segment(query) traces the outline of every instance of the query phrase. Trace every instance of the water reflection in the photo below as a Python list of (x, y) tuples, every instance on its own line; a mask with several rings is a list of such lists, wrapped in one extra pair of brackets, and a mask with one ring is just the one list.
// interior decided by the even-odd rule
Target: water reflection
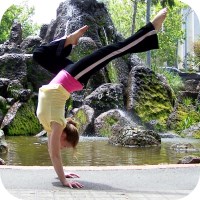
[[(73, 157), (73, 151), (70, 149), (62, 151), (63, 160), (63, 164), (67, 166), (108, 166), (131, 165), (160, 164), (166, 163), (171, 164), (177, 163), (179, 159), (187, 155), (193, 155), (200, 156), (200, 152), (176, 152), (170, 149), (170, 145), (177, 143), (192, 143), (196, 149), (200, 149), (200, 140), (188, 139), (162, 139), (162, 143), (161, 147), (137, 148), (131, 148), (119, 147), (113, 146), (108, 144), (107, 139), (99, 138), (92, 138), (82, 137), (78, 146), (76, 158)], [(39, 139), (32, 137), (7, 137), (6, 140), (9, 146), (9, 152), (5, 155), (0, 156), (6, 161), (7, 165), (39, 166), (50, 166), (51, 162), (48, 153), (47, 146), (47, 142), (46, 138)]]

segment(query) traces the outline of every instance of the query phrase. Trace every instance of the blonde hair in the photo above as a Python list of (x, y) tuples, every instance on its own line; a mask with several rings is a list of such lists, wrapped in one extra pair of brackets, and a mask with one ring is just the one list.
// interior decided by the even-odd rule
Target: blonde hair
[(67, 118), (67, 122), (66, 126), (63, 131), (64, 132), (66, 133), (67, 137), (67, 141), (71, 144), (74, 149), (75, 149), (75, 148), (77, 145), (79, 141), (79, 135), (77, 127), (77, 123), (73, 120), (71, 118)]

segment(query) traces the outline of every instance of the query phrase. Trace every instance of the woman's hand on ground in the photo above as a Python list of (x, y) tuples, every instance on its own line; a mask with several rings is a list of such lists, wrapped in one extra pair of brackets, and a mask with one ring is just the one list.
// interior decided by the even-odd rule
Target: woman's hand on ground
[(66, 174), (65, 177), (68, 178), (80, 178), (80, 176), (76, 174), (72, 173), (68, 173), (70, 174)]
[(81, 188), (85, 186), (80, 183), (75, 181), (71, 182), (66, 181), (66, 182), (63, 183), (63, 187), (64, 186), (71, 188)]

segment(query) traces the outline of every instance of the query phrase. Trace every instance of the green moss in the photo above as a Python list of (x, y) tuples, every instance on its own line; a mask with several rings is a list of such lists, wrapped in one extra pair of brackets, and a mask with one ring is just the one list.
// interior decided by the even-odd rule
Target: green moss
[(199, 130), (197, 131), (193, 134), (193, 137), (196, 139), (200, 139), (200, 130)]
[(170, 128), (174, 130), (178, 133), (181, 133), (182, 130), (186, 129), (195, 124), (199, 122), (200, 120), (200, 114), (196, 109), (196, 107), (191, 105), (188, 102), (186, 107), (185, 102), (180, 102), (177, 107), (176, 110), (175, 114), (175, 118), (173, 120), (170, 125)]
[(166, 122), (170, 113), (171, 113), (172, 109), (172, 107), (170, 103), (166, 101), (166, 102), (162, 103), (164, 102), (155, 101), (154, 99), (150, 99), (150, 98), (140, 102), (139, 106), (137, 106), (135, 110), (138, 115), (142, 120), (144, 123), (148, 122), (152, 120), (156, 120), (157, 122), (157, 124), (155, 128), (159, 130), (166, 129)]
[(84, 112), (85, 111), (80, 109), (76, 114), (75, 117), (76, 123), (77, 121), (77, 127), (79, 131), (83, 125), (84, 126), (88, 121), (88, 119), (86, 113)]
[(113, 117), (107, 117), (105, 121), (109, 126), (112, 126), (118, 122), (118, 119), (117, 119)]
[[(141, 73), (140, 75), (139, 73), (140, 79), (142, 79), (139, 86), (140, 90), (137, 93), (138, 98), (135, 103), (134, 110), (144, 123), (148, 123), (153, 120), (156, 120), (155, 129), (158, 130), (164, 130), (166, 129), (166, 125), (169, 115), (172, 111), (173, 109), (172, 102), (169, 101), (169, 95), (164, 87), (160, 83), (156, 76), (145, 76)], [(171, 94), (171, 98), (173, 98), (173, 94)]]
[(115, 67), (113, 66), (112, 61), (107, 68), (108, 72), (108, 76), (112, 84), (113, 83), (119, 83), (117, 71)]
[(101, 136), (106, 137), (108, 137), (112, 135), (112, 126), (118, 122), (118, 119), (117, 119), (112, 116), (108, 116), (104, 119), (104, 123), (103, 126), (99, 131)]
[(188, 128), (192, 125), (193, 125), (198, 122), (199, 122), (200, 116), (200, 114), (199, 113), (194, 111), (195, 110), (192, 110), (188, 112), (179, 112), (179, 115), (177, 116), (178, 118), (178, 122), (177, 122), (175, 127), (174, 127), (176, 131), (181, 131)]
[(13, 121), (9, 127), (7, 133), (9, 136), (18, 135), (34, 135), (39, 132), (40, 132), (42, 128), (35, 114), (35, 109), (33, 101), (29, 101), (29, 102), (22, 105), (18, 111)]
[(69, 59), (75, 62), (79, 61), (81, 59), (86, 56), (90, 55), (95, 49), (96, 51), (96, 47), (89, 43), (90, 42), (84, 41), (82, 42), (80, 42), (79, 45), (78, 45), (74, 47), (72, 52), (69, 57)]
[(73, 99), (70, 97), (66, 102), (66, 106), (65, 104), (67, 111), (69, 111), (73, 109)]

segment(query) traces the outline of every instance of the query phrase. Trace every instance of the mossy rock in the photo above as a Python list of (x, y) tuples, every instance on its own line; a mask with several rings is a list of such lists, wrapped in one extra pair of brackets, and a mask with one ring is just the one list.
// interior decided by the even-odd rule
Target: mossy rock
[[(137, 114), (143, 123), (149, 126), (150, 124), (155, 130), (164, 131), (167, 127), (167, 120), (169, 116), (173, 109), (173, 104), (172, 104), (174, 97), (173, 92), (170, 87), (166, 87), (166, 86), (156, 74), (151, 70), (147, 68), (143, 67), (137, 67), (132, 70), (131, 74), (131, 80), (129, 84), (129, 92), (128, 96), (129, 98), (128, 103), (129, 102), (128, 108), (131, 104), (132, 108), (132, 111)], [(155, 122), (154, 124), (151, 122)]]
[(71, 53), (69, 57), (69, 59), (75, 62), (79, 61), (81, 59), (86, 56), (90, 55), (93, 51), (97, 49), (97, 47), (95, 43), (91, 38), (87, 37), (81, 37), (79, 40), (79, 41), (78, 45), (74, 47), (72, 52)]
[(179, 102), (177, 102), (174, 112), (170, 115), (168, 122), (168, 126), (169, 128), (174, 130), (179, 133), (180, 132), (184, 130), (189, 128), (191, 126), (199, 122), (200, 120), (200, 113), (196, 111), (196, 110), (195, 106), (188, 106), (188, 107)]
[(112, 61), (108, 66), (107, 68), (109, 80), (112, 82), (110, 83), (119, 83), (119, 79), (117, 69), (114, 67)]
[[(16, 102), (10, 109), (4, 119), (4, 120), (8, 119), (7, 120), (7, 122), (5, 121), (3, 122), (4, 126), (3, 129), (5, 133), (5, 135), (11, 136), (26, 135), (34, 135), (41, 131), (43, 129), (42, 128), (35, 114), (35, 108), (34, 104), (32, 100), (31, 100), (26, 103), (22, 103)], [(9, 120), (9, 115), (13, 115), (12, 116)], [(16, 107), (15, 108), (15, 109), (12, 108)]]
[(80, 132), (81, 126), (82, 126), (87, 123), (88, 119), (87, 121), (87, 116), (85, 112), (83, 111), (85, 110), (79, 110), (76, 114), (75, 116), (77, 124), (77, 127)]
[(193, 137), (196, 139), (200, 139), (200, 130), (198, 130), (194, 132)]
[(126, 126), (131, 124), (131, 123), (127, 118), (126, 113), (118, 109), (112, 109), (108, 111), (101, 114), (94, 120), (94, 124), (95, 134), (96, 135), (103, 137), (109, 137), (116, 134), (118, 131), (122, 129), (122, 127), (126, 127)]
[(100, 136), (106, 137), (110, 137), (111, 136), (113, 132), (112, 130), (112, 126), (118, 123), (119, 121), (120, 120), (114, 117), (116, 116), (106, 116), (104, 119), (104, 123), (100, 129), (99, 128), (99, 132)]
[(7, 103), (7, 102), (5, 98), (1, 96), (0, 97), (0, 109), (2, 112), (2, 114), (5, 114), (7, 111), (7, 106), (8, 108)]
[(94, 109), (87, 105), (85, 105), (81, 106), (79, 109), (78, 108), (74, 114), (73, 118), (74, 118), (77, 123), (77, 127), (80, 135), (92, 135), (93, 133), (93, 131), (94, 127), (93, 129), (94, 113)]
[(96, 117), (102, 113), (112, 109), (124, 109), (124, 86), (121, 84), (116, 84), (108, 83), (100, 86), (84, 99), (83, 103), (88, 105), (95, 109), (95, 116)]

